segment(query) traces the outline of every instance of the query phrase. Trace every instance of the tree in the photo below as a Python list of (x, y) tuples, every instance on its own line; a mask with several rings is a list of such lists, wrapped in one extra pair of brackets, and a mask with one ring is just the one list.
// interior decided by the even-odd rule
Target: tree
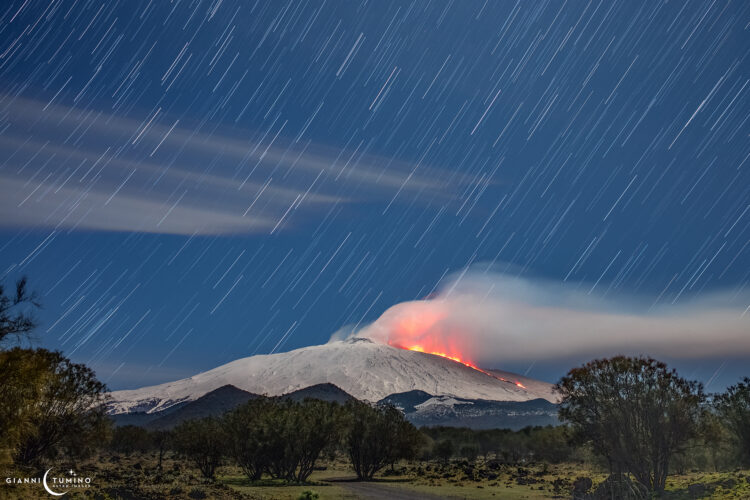
[(114, 451), (128, 456), (135, 452), (144, 452), (148, 450), (152, 444), (150, 435), (148, 431), (142, 427), (131, 425), (127, 425), (118, 427), (113, 430), (109, 446)]
[(171, 441), (171, 432), (168, 430), (158, 430), (150, 432), (150, 440), (153, 445), (156, 449), (158, 453), (158, 463), (157, 468), (160, 472), (162, 469), (162, 464), (163, 458), (168, 446)]
[(201, 419), (183, 421), (173, 431), (175, 448), (195, 464), (206, 479), (211, 480), (215, 478), (216, 468), (221, 465), (224, 454), (225, 445), (227, 441), (221, 424), (216, 418), (208, 417)]
[(479, 448), (477, 444), (471, 443), (467, 443), (462, 445), (459, 451), (460, 457), (464, 458), (470, 462), (474, 462), (479, 454)]
[(105, 414), (106, 386), (96, 379), (94, 372), (85, 365), (73, 363), (60, 353), (41, 349), (31, 351), (16, 348), (10, 351), (11, 356), (25, 357), (32, 366), (41, 371), (41, 383), (33, 397), (25, 398), (23, 406), (32, 406), (25, 423), (30, 431), (22, 434), (14, 453), (15, 464), (35, 466), (64, 452), (67, 457), (84, 456), (102, 441), (109, 428), (109, 421)]
[(228, 448), (229, 453), (236, 463), (251, 481), (259, 480), (268, 466), (268, 438), (265, 432), (267, 428), (264, 424), (264, 420), (273, 409), (271, 401), (265, 398), (256, 398), (227, 413), (224, 418), (224, 427), (227, 434), (232, 437), (228, 441)]
[(15, 337), (16, 341), (20, 341), (22, 337), (26, 336), (36, 327), (36, 323), (32, 314), (31, 309), (40, 307), (36, 294), (27, 290), (27, 278), (23, 277), (16, 282), (14, 295), (7, 295), (5, 289), (4, 285), (0, 282), (0, 346), (12, 336)]
[(454, 455), (455, 447), (453, 443), (449, 438), (438, 443), (435, 447), (434, 454), (435, 452), (436, 457), (445, 463)]
[(558, 426), (556, 427), (549, 426), (545, 427), (539, 427), (532, 429), (529, 435), (529, 448), (535, 460), (539, 460), (551, 463), (559, 463), (564, 461), (569, 458), (573, 450), (569, 444), (565, 426)]
[(44, 395), (44, 388), (51, 375), (45, 366), (39, 363), (34, 351), (17, 348), (6, 351), (0, 351), (0, 430), (0, 466), (12, 462), (12, 458), (21, 442), (28, 436), (33, 434), (35, 430), (34, 422), (38, 419), (41, 413), (41, 408), (36, 403)]
[(271, 412), (268, 412), (263, 420), (263, 433), (266, 438), (266, 454), (268, 461), (268, 471), (274, 477), (296, 482), (305, 482), (312, 472), (315, 464), (323, 450), (337, 441), (339, 429), (339, 404), (312, 399), (308, 399), (301, 403), (288, 400), (276, 401)]
[(417, 428), (404, 418), (402, 413), (396, 408), (391, 406), (387, 408), (390, 418), (394, 420), (395, 433), (391, 442), (390, 459), (391, 470), (393, 470), (395, 462), (402, 459), (409, 460), (415, 459), (425, 441), (425, 437)]
[(595, 360), (572, 370), (558, 383), (557, 388), (562, 397), (559, 413), (560, 419), (571, 424), (574, 438), (581, 442), (590, 442), (594, 452), (606, 459), (613, 474), (632, 473), (637, 481), (652, 491), (663, 492), (671, 458), (684, 450), (691, 439), (697, 436), (705, 397), (700, 383), (683, 379), (673, 370), (667, 369), (666, 365), (651, 358), (619, 356), (611, 359)]
[(358, 401), (349, 401), (345, 407), (348, 418), (346, 437), (346, 449), (353, 467), (358, 478), (362, 480), (369, 480), (386, 465), (402, 458), (410, 458), (416, 454), (419, 444), (418, 431), (407, 421), (399, 410), (391, 405), (385, 405), (374, 407)]
[(738, 449), (739, 457), (744, 466), (750, 465), (750, 378), (746, 377), (739, 383), (728, 388), (725, 393), (718, 395), (714, 398), (714, 404), (717, 412), (733, 436)]

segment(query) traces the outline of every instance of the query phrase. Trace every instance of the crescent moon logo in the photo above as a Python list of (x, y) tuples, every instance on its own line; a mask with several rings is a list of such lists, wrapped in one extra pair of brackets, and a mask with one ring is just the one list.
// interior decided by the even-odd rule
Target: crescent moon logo
[(67, 493), (67, 491), (62, 493), (57, 493), (52, 490), (47, 483), (47, 477), (51, 469), (50, 467), (45, 473), (43, 479), (43, 485), (46, 491), (50, 494), (54, 496), (62, 496)]

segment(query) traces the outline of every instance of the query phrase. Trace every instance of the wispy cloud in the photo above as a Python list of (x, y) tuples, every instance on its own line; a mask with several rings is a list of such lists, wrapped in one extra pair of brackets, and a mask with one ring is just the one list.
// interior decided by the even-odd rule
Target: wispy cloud
[(482, 363), (580, 358), (621, 354), (643, 354), (675, 358), (742, 357), (750, 356), (750, 315), (747, 311), (750, 297), (729, 291), (709, 293), (691, 297), (674, 304), (662, 297), (666, 303), (655, 304), (654, 299), (599, 292), (591, 287), (516, 277), (511, 275), (471, 270), (448, 280), (434, 298), (397, 304), (389, 309), (373, 323), (355, 333), (385, 343), (391, 342), (403, 345), (419, 344), (430, 338), (448, 346), (455, 346), (470, 359)]
[(451, 199), (449, 174), (430, 167), (370, 155), (360, 148), (339, 150), (284, 136), (284, 123), (278, 121), (246, 140), (235, 131), (209, 130), (205, 124), (190, 126), (158, 109), (143, 116), (141, 121), (89, 109), (83, 109), (7, 95), (0, 97), (0, 151), (4, 160), (0, 166), (0, 226), (190, 234), (217, 234), (279, 231), (302, 220), (300, 213), (320, 212), (331, 205), (373, 200), (388, 203), (399, 198), (423, 197)]

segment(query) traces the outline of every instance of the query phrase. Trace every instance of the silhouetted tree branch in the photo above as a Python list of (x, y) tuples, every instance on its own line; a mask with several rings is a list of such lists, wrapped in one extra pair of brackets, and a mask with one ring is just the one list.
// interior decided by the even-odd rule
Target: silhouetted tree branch
[(27, 337), (30, 333), (37, 325), (31, 310), (40, 307), (36, 293), (27, 291), (27, 278), (23, 277), (15, 283), (15, 295), (6, 294), (5, 286), (0, 282), (0, 345), (7, 341), (11, 336), (15, 336), (16, 341), (20, 341), (23, 337)]

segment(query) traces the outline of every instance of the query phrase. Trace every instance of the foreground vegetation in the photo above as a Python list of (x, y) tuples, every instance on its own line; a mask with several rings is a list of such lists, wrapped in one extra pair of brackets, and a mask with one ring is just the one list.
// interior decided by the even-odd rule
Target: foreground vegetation
[[(170, 499), (181, 500), (209, 498), (226, 499), (276, 499), (293, 500), (316, 497), (322, 500), (359, 498), (356, 486), (360, 484), (373, 484), (383, 492), (382, 498), (391, 497), (390, 492), (400, 492), (417, 498), (422, 493), (448, 498), (485, 499), (528, 499), (573, 498), (577, 484), (580, 492), (591, 481), (588, 491), (592, 492), (609, 477), (607, 470), (572, 461), (552, 465), (538, 462), (519, 464), (502, 463), (491, 458), (486, 461), (480, 457), (473, 462), (462, 459), (402, 462), (396, 464), (393, 473), (388, 466), (369, 483), (343, 482), (339, 479), (354, 479), (353, 471), (344, 458), (322, 460), (304, 485), (264, 477), (257, 481), (249, 481), (241, 469), (230, 464), (218, 468), (215, 481), (205, 481), (197, 469), (170, 451), (162, 461), (162, 471), (158, 472), (158, 454), (153, 452), (126, 454), (104, 452), (74, 466), (92, 476), (92, 487), (86, 490), (67, 493), (66, 498), (126, 499)], [(689, 472), (669, 476), (663, 498), (673, 499), (710, 498), (747, 499), (750, 495), (750, 469), (719, 472)], [(21, 485), (16, 487), (4, 485), (0, 487), (0, 498), (36, 499), (41, 497), (39, 489)]]
[[(750, 379), (745, 378), (722, 394), (706, 395), (699, 383), (687, 380), (654, 359), (621, 357), (593, 361), (570, 371), (556, 386), (562, 398), (559, 415), (565, 425), (554, 427), (480, 431), (452, 428), (414, 428), (396, 407), (351, 401), (343, 405), (316, 400), (295, 402), (281, 398), (256, 398), (221, 416), (183, 422), (171, 431), (153, 431), (131, 426), (113, 428), (105, 414), (106, 388), (86, 365), (72, 363), (59, 352), (19, 347), (36, 326), (31, 313), (37, 305), (35, 295), (27, 292), (25, 280), (20, 280), (10, 295), (0, 286), (0, 469), (6, 478), (39, 477), (51, 468), (84, 471), (93, 481), (89, 488), (68, 491), (70, 497), (146, 499), (157, 498), (346, 498), (371, 497), (418, 498), (420, 494), (465, 498), (572, 498), (576, 499), (717, 498), (750, 498)], [(0, 498), (38, 498), (41, 486), (6, 482), (0, 489)]]

